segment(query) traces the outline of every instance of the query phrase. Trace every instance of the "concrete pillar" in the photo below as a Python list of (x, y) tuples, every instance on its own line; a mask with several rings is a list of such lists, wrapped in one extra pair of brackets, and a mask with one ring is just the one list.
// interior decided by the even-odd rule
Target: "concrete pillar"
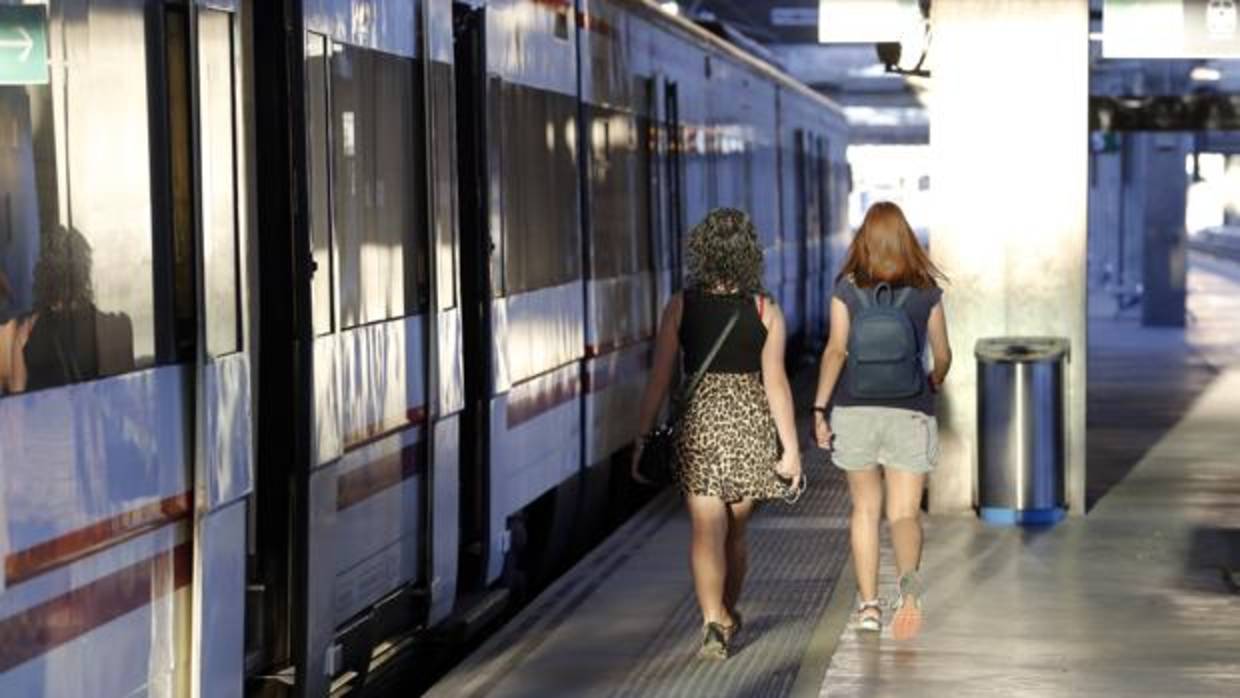
[(1088, 0), (944, 0), (932, 4), (933, 43), (930, 109), (934, 213), (931, 225), (931, 253), (950, 277), (944, 300), (956, 359), (941, 405), (942, 449), (940, 463), (930, 482), (930, 508), (934, 513), (966, 513), (974, 503), (976, 471), (976, 365), (972, 350), (979, 337), (1003, 335), (1051, 335), (1069, 338), (1074, 352), (1066, 373), (1068, 410), (1067, 479), (1069, 505), (1074, 514), (1083, 512), (1085, 477), (1086, 278), (1088, 163)]

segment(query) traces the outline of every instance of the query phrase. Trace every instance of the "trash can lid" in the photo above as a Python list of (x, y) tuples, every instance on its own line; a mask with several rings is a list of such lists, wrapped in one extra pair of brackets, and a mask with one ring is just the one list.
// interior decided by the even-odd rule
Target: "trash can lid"
[(976, 359), (985, 362), (1038, 362), (1059, 360), (1068, 354), (1070, 346), (1068, 339), (1053, 337), (997, 337), (979, 339), (975, 348)]

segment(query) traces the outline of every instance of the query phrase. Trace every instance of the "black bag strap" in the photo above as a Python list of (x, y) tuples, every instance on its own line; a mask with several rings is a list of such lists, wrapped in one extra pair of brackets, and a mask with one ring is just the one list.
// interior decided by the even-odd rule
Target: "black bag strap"
[(703, 378), (735, 326), (739, 318), (740, 310), (732, 312), (726, 324), (698, 369), (691, 377), (677, 400), (678, 406), (687, 403)]

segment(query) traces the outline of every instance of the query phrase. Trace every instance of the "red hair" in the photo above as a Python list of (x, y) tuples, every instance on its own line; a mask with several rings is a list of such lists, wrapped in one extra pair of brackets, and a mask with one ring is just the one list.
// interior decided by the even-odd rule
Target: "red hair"
[(845, 262), (837, 280), (850, 277), (858, 287), (868, 287), (884, 282), (889, 284), (925, 288), (937, 286), (938, 281), (946, 278), (921, 247), (901, 209), (892, 202), (879, 202), (870, 207), (860, 228), (849, 248)]

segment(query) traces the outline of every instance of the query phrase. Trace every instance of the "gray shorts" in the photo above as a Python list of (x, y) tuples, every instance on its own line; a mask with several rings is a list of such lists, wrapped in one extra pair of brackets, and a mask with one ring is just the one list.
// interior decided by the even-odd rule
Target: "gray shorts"
[(833, 435), (832, 461), (841, 469), (857, 471), (865, 470), (877, 465), (913, 473), (928, 473), (933, 470), (938, 458), (938, 431), (936, 418), (915, 410), (881, 407), (837, 407), (831, 411), (830, 424)]

